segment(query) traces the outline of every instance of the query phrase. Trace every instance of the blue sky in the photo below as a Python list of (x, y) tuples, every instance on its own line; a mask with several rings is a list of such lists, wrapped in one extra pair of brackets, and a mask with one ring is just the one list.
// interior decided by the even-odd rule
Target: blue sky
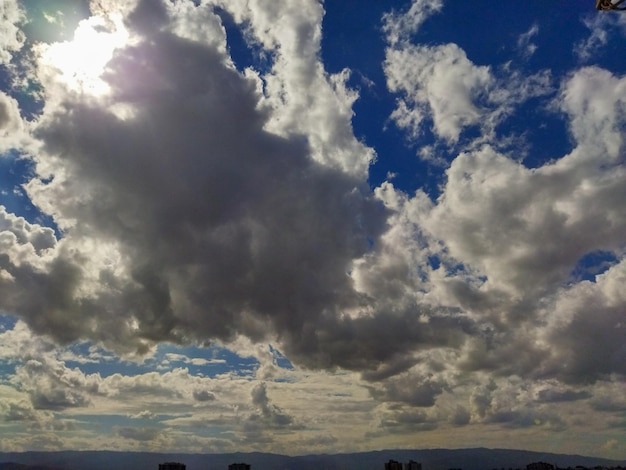
[(112, 0), (74, 1), (4, 0), (0, 16), (0, 451), (95, 449), (195, 452), (265, 451), (292, 454), (347, 452), (387, 448), (464, 447), (518, 448), (626, 459), (626, 306), (625, 115), (626, 107), (626, 13), (595, 11), (593, 0), (538, 2), (240, 0)]

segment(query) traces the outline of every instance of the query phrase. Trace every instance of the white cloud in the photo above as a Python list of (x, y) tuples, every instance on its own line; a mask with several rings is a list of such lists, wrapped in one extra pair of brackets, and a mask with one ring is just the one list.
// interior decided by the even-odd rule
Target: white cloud
[[(598, 278), (596, 283), (577, 283), (569, 275), (583, 256), (600, 250), (612, 253), (618, 261), (623, 259), (623, 191), (624, 172), (621, 163), (623, 156), (622, 80), (603, 70), (588, 67), (577, 72), (563, 83), (561, 105), (568, 116), (576, 147), (568, 155), (535, 169), (530, 169), (489, 147), (459, 154), (447, 171), (447, 181), (434, 205), (421, 192), (409, 199), (387, 183), (377, 193), (398, 215), (396, 230), (403, 225), (422, 249), (414, 251), (420, 256), (402, 254), (393, 265), (406, 273), (409, 265), (421, 275), (422, 301), (459, 309), (471, 318), (477, 331), (465, 343), (459, 365), (463, 369), (474, 370), (486, 368), (521, 376), (553, 376), (568, 382), (596, 380), (612, 373), (624, 374), (618, 358), (623, 354), (619, 345), (624, 333), (618, 326), (623, 320), (620, 315), (593, 294), (621, 269), (623, 261)], [(608, 342), (589, 355), (575, 345), (580, 333), (598, 328), (597, 337), (606, 337)], [(565, 320), (552, 330), (541, 333), (542, 341), (536, 339), (540, 323), (563, 314)], [(596, 311), (593, 318), (580, 315), (578, 308), (564, 307), (571, 299)], [(436, 252), (442, 267), (434, 270), (428, 266), (427, 257)], [(357, 286), (361, 285), (365, 271), (360, 267)], [(411, 246), (397, 241), (392, 250), (400, 252), (395, 246)], [(405, 274), (400, 274), (399, 279), (410, 278)]]
[(444, 0), (413, 0), (411, 5), (406, 12), (398, 12), (394, 11), (387, 13), (383, 16), (383, 30), (386, 35), (387, 42), (393, 46), (400, 42), (409, 40), (411, 35), (416, 33), (421, 25), (431, 16), (439, 12), (443, 9)]
[(589, 37), (574, 44), (574, 52), (582, 62), (587, 63), (592, 62), (594, 58), (604, 56), (604, 51), (609, 45), (609, 41), (613, 40), (616, 36), (615, 32), (622, 36), (626, 36), (626, 18), (624, 15), (602, 14), (597, 14), (583, 19), (583, 22), (590, 31)]
[(11, 97), (0, 91), (0, 153), (1, 153), (24, 144), (26, 140), (25, 124), (22, 119), (17, 101)]
[[(470, 62), (460, 48), (453, 44), (433, 48), (425, 47), (407, 47), (399, 50), (389, 49), (387, 58), (386, 69), (389, 89), (394, 92), (405, 92), (410, 103), (416, 105), (424, 103), (428, 105), (432, 114), (435, 130), (441, 136), (452, 141), (458, 140), (462, 127), (479, 123), (483, 114), (473, 99), (477, 97), (490, 95), (489, 89), (493, 87), (493, 80), (488, 67), (477, 67)], [(418, 110), (410, 120), (414, 126), (420, 124), (425, 113)], [(392, 117), (397, 117), (402, 121), (410, 119), (403, 115), (409, 109), (405, 107), (395, 111)], [(417, 128), (413, 128), (412, 133), (417, 135)], [(416, 112), (412, 106), (410, 113)]]
[(529, 30), (522, 34), (518, 38), (517, 45), (519, 50), (523, 57), (527, 59), (531, 57), (537, 50), (537, 45), (531, 41), (539, 32), (539, 28), (537, 24), (534, 24)]
[(20, 50), (24, 43), (24, 36), (19, 25), (23, 22), (25, 18), (24, 14), (16, 0), (4, 0), (0, 5), (0, 64), (7, 64), (11, 61), (13, 53)]
[(314, 160), (364, 179), (375, 152), (355, 138), (351, 122), (353, 114), (352, 105), (358, 97), (358, 93), (348, 88), (346, 82), (350, 72), (346, 70), (336, 74), (327, 74), (320, 59), (321, 28), (323, 12), (322, 3), (312, 0), (261, 0), (256, 2), (226, 1), (215, 2), (232, 14), (238, 23), (248, 25), (248, 40), (262, 45), (264, 52), (273, 58), (272, 69), (258, 78), (263, 82), (264, 98), (261, 105), (271, 113), (265, 126), (266, 130), (290, 138), (299, 136), (308, 140)]
[(579, 145), (576, 158), (605, 163), (618, 163), (623, 157), (623, 136), (626, 125), (624, 114), (626, 107), (625, 91), (626, 87), (626, 77), (615, 77), (611, 72), (597, 67), (586, 67), (577, 71), (563, 85), (560, 98), (562, 110), (569, 115), (571, 132)]
[(478, 66), (470, 61), (463, 50), (456, 44), (425, 46), (401, 43), (387, 49), (384, 67), (389, 90), (400, 95), (398, 104), (391, 117), (402, 128), (406, 129), (411, 137), (416, 138), (421, 134), (424, 123), (432, 121), (434, 134), (451, 144), (456, 143), (464, 129), (471, 126), (481, 128), (481, 141), (496, 142), (495, 127), (511, 114), (515, 106), (534, 96), (541, 96), (551, 91), (549, 73), (543, 72), (526, 77), (505, 67), (496, 74), (489, 66)]

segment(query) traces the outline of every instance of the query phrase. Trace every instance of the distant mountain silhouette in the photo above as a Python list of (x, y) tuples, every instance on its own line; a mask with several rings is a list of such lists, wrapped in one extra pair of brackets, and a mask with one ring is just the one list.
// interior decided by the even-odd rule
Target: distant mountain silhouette
[(27, 465), (18, 463), (10, 462), (0, 462), (0, 470), (65, 470), (61, 469), (47, 466), (37, 465)]
[(385, 450), (359, 453), (292, 456), (264, 453), (192, 454), (92, 451), (33, 452), (17, 453), (0, 453), (0, 462), (12, 462), (0, 464), (0, 470), (158, 470), (158, 463), (174, 461), (186, 464), (187, 470), (226, 470), (229, 464), (236, 462), (245, 462), (252, 465), (253, 470), (384, 470), (384, 463), (392, 459), (402, 462), (413, 460), (423, 463), (423, 470), (446, 470), (452, 468), (467, 470), (482, 470), (518, 468), (525, 469), (526, 465), (533, 462), (547, 462), (562, 468), (581, 466), (590, 468), (596, 466), (611, 467), (626, 466), (626, 461), (618, 461), (574, 455), (565, 455), (517, 450), (476, 448), (468, 449)]

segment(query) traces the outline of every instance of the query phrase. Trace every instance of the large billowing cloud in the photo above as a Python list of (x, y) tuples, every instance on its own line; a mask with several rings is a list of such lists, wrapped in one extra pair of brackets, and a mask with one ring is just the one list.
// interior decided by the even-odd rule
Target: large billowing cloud
[[(623, 377), (624, 369), (618, 363), (623, 354), (623, 304), (606, 290), (623, 272), (624, 195), (623, 139), (624, 79), (597, 67), (582, 68), (563, 81), (558, 99), (558, 109), (568, 120), (575, 147), (568, 155), (533, 170), (522, 165), (520, 155), (499, 153), (496, 129), (497, 122), (520, 102), (537, 93), (545, 93), (540, 74), (520, 81), (514, 91), (502, 86), (488, 68), (474, 66), (457, 45), (417, 46), (391, 38), (387, 52), (386, 71), (390, 88), (405, 97), (392, 116), (413, 135), (419, 131), (424, 116), (431, 118), (436, 136), (455, 144), (466, 126), (481, 126), (482, 134), (469, 145), (479, 147), (459, 154), (446, 170), (446, 181), (438, 200), (432, 201), (421, 192), (409, 199), (388, 183), (379, 189), (381, 198), (398, 213), (398, 220), (424, 247), (412, 257), (397, 256), (395, 271), (407, 272), (407, 258), (422, 269), (422, 277), (430, 280), (423, 300), (460, 309), (476, 323), (476, 332), (463, 346), (458, 365), (463, 371), (494, 370), (500, 374), (527, 377), (555, 377), (568, 382), (588, 382), (616, 373)], [(583, 258), (600, 252), (612, 259), (614, 266), (594, 282), (577, 280), (572, 274)], [(437, 270), (430, 269), (427, 258), (435, 252), (442, 263)], [(584, 348), (574, 346), (581, 341), (588, 343)], [(399, 253), (407, 248), (394, 248)]]
[[(8, 260), (5, 269), (13, 279), (6, 281), (3, 308), (19, 313), (37, 330), (65, 342), (87, 337), (130, 350), (155, 341), (231, 340), (241, 333), (255, 339), (278, 338), (289, 351), (314, 365), (327, 343), (334, 343), (343, 309), (359, 307), (365, 299), (353, 289), (349, 273), (353, 260), (366, 253), (385, 227), (385, 209), (372, 195), (363, 180), (312, 157), (311, 148), (317, 146), (296, 130), (283, 137), (267, 131), (268, 113), (259, 108), (258, 79), (243, 76), (233, 68), (220, 40), (225, 39), (219, 27), (212, 38), (182, 38), (169, 31), (169, 15), (185, 14), (157, 2), (141, 2), (126, 22), (138, 42), (117, 52), (104, 76), (112, 90), (106, 98), (90, 100), (70, 91), (47, 107), (34, 132), (42, 145), (36, 159), (40, 179), (33, 179), (27, 186), (31, 198), (54, 218), (64, 236), (48, 259), (37, 257), (20, 264)], [(25, 249), (29, 241), (14, 240), (15, 249)], [(338, 359), (326, 358), (327, 365), (334, 365)]]
[[(458, 155), (450, 166), (441, 196), (434, 202), (424, 195), (408, 198), (388, 184), (371, 193), (362, 176), (371, 155), (351, 137), (349, 115), (336, 104), (355, 99), (323, 71), (317, 57), (321, 11), (314, 2), (306, 3), (311, 12), (281, 6), (285, 25), (271, 30), (268, 6), (235, 4), (228, 7), (236, 21), (249, 23), (251, 38), (277, 55), (273, 67), (264, 76), (236, 71), (228, 54), (220, 18), (209, 6), (139, 2), (124, 20), (134, 42), (116, 52), (104, 75), (110, 93), (94, 98), (57, 87), (34, 131), (41, 145), (35, 157), (39, 176), (26, 185), (32, 200), (53, 217), (64, 237), (55, 241), (51, 230), (8, 217), (6, 222), (30, 233), (6, 239), (3, 309), (16, 312), (36, 330), (66, 343), (86, 337), (125, 352), (144, 351), (157, 341), (232, 341), (240, 334), (255, 340), (277, 340), (295, 362), (315, 367), (342, 367), (365, 371), (365, 379), (376, 381), (407, 371), (430, 355), (429, 348), (452, 348), (461, 371), (487, 367), (522, 374), (562, 374), (544, 344), (553, 334), (540, 327), (549, 305), (558, 305), (570, 272), (581, 257), (598, 249), (618, 253), (623, 233), (621, 167), (608, 174), (599, 161), (613, 162), (621, 153), (621, 80), (600, 69), (583, 69), (562, 84), (562, 109), (569, 117), (577, 146), (571, 155), (532, 171), (487, 146)], [(441, 138), (456, 141), (464, 125), (488, 126), (480, 139), (489, 141), (499, 117), (521, 100), (544, 91), (541, 81), (504, 89), (487, 68), (472, 65), (457, 45), (418, 49), (393, 35), (415, 27), (411, 9), (407, 18), (395, 13), (385, 19), (390, 42), (386, 69), (392, 90), (412, 90), (411, 113), (430, 113)], [(449, 276), (444, 267), (461, 262), (465, 270)], [(318, 126), (335, 121), (336, 135)], [(429, 261), (434, 255), (444, 264), (436, 270)], [(473, 103), (479, 95), (488, 101), (483, 107)], [(526, 354), (516, 356), (511, 348), (523, 348)], [(510, 325), (528, 325), (513, 332)]]

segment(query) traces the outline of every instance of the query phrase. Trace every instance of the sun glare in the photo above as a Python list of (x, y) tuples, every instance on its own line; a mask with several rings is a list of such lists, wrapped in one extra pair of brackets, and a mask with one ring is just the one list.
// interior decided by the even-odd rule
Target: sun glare
[(58, 42), (46, 46), (41, 55), (42, 64), (48, 68), (53, 79), (73, 91), (90, 94), (96, 96), (105, 94), (109, 88), (101, 77), (106, 65), (111, 59), (115, 50), (124, 46), (129, 41), (129, 35), (123, 24), (120, 16), (112, 15), (108, 17), (94, 16), (80, 22), (76, 30), (72, 41)]

